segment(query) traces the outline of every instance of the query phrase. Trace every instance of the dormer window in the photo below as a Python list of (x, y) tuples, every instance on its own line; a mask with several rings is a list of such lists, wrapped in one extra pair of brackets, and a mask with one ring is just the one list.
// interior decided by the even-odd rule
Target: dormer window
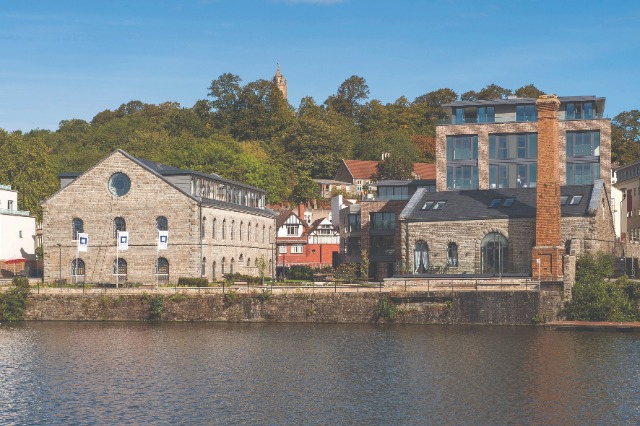
[(569, 205), (578, 205), (581, 201), (583, 197), (582, 195), (577, 195), (572, 197), (569, 203)]

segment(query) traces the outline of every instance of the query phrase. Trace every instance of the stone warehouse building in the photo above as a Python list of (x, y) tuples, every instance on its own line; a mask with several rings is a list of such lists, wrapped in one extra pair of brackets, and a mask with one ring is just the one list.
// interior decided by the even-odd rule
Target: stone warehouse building
[[(402, 264), (408, 274), (419, 275), (432, 273), (530, 276), (537, 275), (537, 255), (532, 263), (533, 250), (536, 243), (536, 188), (508, 188), (482, 191), (458, 191), (428, 192), (420, 189), (406, 206), (399, 216), (399, 225), (402, 235)], [(562, 186), (560, 195), (561, 229), (558, 239), (562, 242), (562, 254), (603, 251), (614, 252), (616, 241), (608, 198), (603, 181), (599, 180), (594, 185)]]
[[(82, 174), (72, 173), (61, 174), (61, 189), (43, 202), (44, 254), (45, 280), (52, 281), (60, 278), (69, 282), (131, 282), (151, 284), (157, 281), (176, 283), (179, 277), (205, 277), (211, 280), (220, 280), (225, 273), (261, 274), (270, 275), (275, 237), (275, 213), (265, 207), (265, 191), (213, 175), (180, 169), (136, 158), (118, 149)], [(118, 250), (116, 242), (118, 231), (128, 232), (128, 250)], [(159, 231), (168, 231), (168, 242), (166, 251), (158, 248)], [(78, 251), (78, 234), (88, 234), (88, 251)]]

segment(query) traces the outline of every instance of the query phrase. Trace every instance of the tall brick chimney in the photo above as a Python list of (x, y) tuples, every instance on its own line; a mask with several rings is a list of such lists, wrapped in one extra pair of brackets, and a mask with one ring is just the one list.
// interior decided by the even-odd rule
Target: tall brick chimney
[(545, 281), (563, 281), (562, 263), (563, 252), (561, 230), (560, 183), (560, 166), (558, 128), (558, 113), (560, 102), (555, 95), (541, 95), (536, 102), (536, 107), (538, 111), (538, 139), (537, 172), (536, 234), (535, 245), (532, 251), (532, 269), (533, 277)]
[(299, 203), (298, 208), (298, 216), (301, 221), (306, 223), (304, 216), (305, 211), (305, 207), (304, 203)]

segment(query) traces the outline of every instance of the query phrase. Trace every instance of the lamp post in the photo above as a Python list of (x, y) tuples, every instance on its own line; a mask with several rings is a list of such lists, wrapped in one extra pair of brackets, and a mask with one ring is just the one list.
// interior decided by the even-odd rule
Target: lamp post
[(538, 270), (538, 291), (540, 291), (541, 273), (541, 262), (540, 258), (538, 258), (536, 259)]
[(57, 243), (57, 245), (59, 249), (59, 287), (61, 291), (62, 283), (62, 276), (61, 272), (62, 268), (61, 247), (61, 244), (59, 243)]

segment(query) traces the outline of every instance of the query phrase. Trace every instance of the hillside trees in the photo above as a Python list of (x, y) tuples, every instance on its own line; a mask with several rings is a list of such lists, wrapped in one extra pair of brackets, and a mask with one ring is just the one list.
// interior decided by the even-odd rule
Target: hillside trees
[(49, 151), (42, 134), (26, 138), (19, 132), (8, 133), (0, 129), (0, 183), (10, 185), (13, 189), (18, 191), (18, 208), (22, 210), (28, 210), (40, 220), (43, 215), (39, 204), (40, 200), (55, 192), (56, 182)]

